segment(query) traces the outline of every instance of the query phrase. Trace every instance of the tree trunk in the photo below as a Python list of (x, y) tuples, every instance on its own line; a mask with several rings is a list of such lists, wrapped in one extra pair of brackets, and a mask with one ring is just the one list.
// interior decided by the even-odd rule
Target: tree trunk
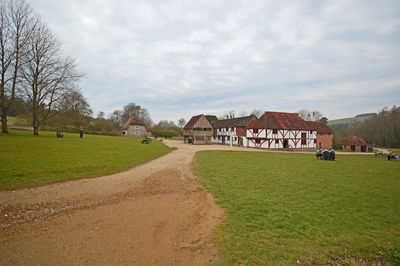
[(33, 134), (35, 135), (39, 135), (39, 121), (37, 109), (34, 107), (32, 111), (33, 111), (32, 114), (33, 122), (32, 120), (33, 124), (32, 122), (33, 128)]
[(2, 129), (2, 133), (4, 134), (8, 134), (7, 118), (7, 113), (5, 109), (6, 108), (3, 108), (1, 117)]

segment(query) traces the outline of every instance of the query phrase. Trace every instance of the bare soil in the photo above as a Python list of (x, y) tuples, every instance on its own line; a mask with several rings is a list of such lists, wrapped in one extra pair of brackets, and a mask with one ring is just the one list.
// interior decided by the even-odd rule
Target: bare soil
[[(167, 145), (179, 148), (162, 157), (143, 164), (124, 172), (102, 177), (71, 181), (33, 188), (0, 192), (0, 265), (73, 265), (77, 264), (106, 265), (205, 265), (218, 262), (218, 252), (213, 243), (213, 230), (221, 221), (223, 211), (214, 201), (211, 195), (204, 190), (190, 171), (190, 166), (194, 153), (199, 150), (229, 150), (229, 145), (188, 145), (175, 141), (166, 141)], [(234, 148), (234, 150), (261, 151), (257, 149)]]

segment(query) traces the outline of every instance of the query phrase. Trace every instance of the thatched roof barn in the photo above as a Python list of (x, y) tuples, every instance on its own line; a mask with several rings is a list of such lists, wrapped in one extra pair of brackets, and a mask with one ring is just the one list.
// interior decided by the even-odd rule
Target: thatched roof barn
[(138, 117), (137, 115), (134, 115), (130, 118), (129, 118), (127, 122), (123, 125), (122, 130), (122, 136), (139, 137), (146, 137), (150, 135), (151, 134), (148, 130), (143, 120)]

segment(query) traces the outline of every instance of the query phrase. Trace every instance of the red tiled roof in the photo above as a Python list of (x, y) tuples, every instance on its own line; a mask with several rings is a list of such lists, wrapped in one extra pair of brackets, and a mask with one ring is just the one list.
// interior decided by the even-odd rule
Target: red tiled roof
[(329, 127), (323, 122), (306, 121), (306, 122), (311, 129), (317, 131), (317, 133), (324, 134), (333, 134), (333, 130)]
[(210, 125), (212, 121), (218, 120), (218, 118), (214, 115), (206, 115), (205, 118), (209, 121)]
[(308, 130), (312, 130), (304, 120), (299, 117), (297, 113), (270, 112), (265, 112), (259, 119), (251, 121), (248, 128), (257, 128), (280, 129), (289, 129)]
[(363, 140), (362, 139), (355, 136), (352, 137), (343, 139), (342, 141), (342, 145), (347, 145), (364, 146), (368, 146), (368, 144)]
[(199, 114), (201, 115), (194, 116), (190, 119), (188, 123), (185, 125), (183, 129), (190, 129), (195, 125), (198, 120), (203, 114)]

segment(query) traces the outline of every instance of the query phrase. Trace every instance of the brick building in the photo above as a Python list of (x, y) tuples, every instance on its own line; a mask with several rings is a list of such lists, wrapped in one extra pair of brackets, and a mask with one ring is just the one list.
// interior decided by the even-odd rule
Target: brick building
[(317, 132), (316, 144), (316, 148), (319, 149), (330, 149), (332, 148), (333, 134), (333, 130), (326, 125), (325, 123), (321, 122), (306, 121), (309, 127)]
[(342, 142), (342, 144), (343, 150), (347, 151), (360, 152), (367, 152), (372, 151), (372, 147), (371, 147), (362, 139), (355, 136), (352, 137), (343, 139)]

